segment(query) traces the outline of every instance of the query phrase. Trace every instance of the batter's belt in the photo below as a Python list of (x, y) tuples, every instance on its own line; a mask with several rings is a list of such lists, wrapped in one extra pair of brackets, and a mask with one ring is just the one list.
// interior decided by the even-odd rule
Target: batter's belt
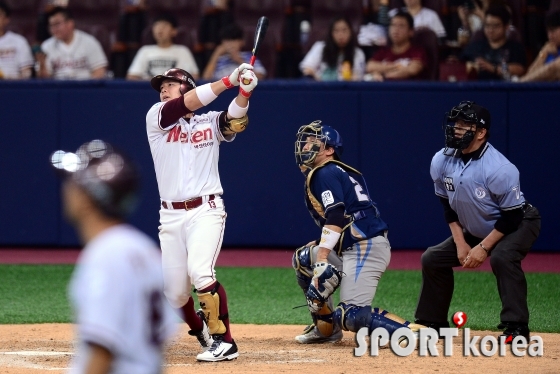
[[(204, 197), (198, 197), (180, 202), (170, 202), (162, 201), (161, 204), (163, 208), (168, 209), (178, 209), (191, 210), (200, 207), (204, 202)], [(209, 195), (207, 201), (211, 201), (215, 199), (216, 195)]]

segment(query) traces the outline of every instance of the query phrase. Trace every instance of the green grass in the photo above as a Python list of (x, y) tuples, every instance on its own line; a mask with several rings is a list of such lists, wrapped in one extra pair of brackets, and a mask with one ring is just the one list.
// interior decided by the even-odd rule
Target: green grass
[[(236, 323), (275, 324), (308, 324), (310, 319), (306, 307), (291, 309), (296, 306), (305, 304), (305, 299), (295, 280), (293, 270), (284, 268), (217, 268), (217, 276), (227, 290), (231, 321)], [(0, 324), (29, 323), (70, 322), (70, 314), (66, 294), (67, 286), (73, 266), (68, 265), (0, 265)], [(484, 272), (455, 272), (455, 291), (450, 313), (460, 310), (468, 315), (467, 327), (494, 330), (499, 322), (500, 302), (493, 273)], [(557, 312), (560, 308), (560, 274), (527, 273), (531, 317), (530, 326), (532, 331), (560, 333), (560, 321), (557, 317)], [(378, 306), (410, 320), (413, 316), (421, 281), (420, 271), (387, 271), (381, 279), (373, 305)]]

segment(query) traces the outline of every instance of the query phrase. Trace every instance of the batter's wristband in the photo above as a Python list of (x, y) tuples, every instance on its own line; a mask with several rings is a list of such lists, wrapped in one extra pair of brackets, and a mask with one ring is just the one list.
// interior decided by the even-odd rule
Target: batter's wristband
[(242, 90), (244, 89), (240, 87), (239, 93), (244, 97), (246, 98), (250, 98), (251, 94), (252, 96), (252, 91), (246, 92), (248, 91)]
[(221, 78), (221, 80), (224, 84), (227, 89), (230, 89), (234, 87), (234, 86), (231, 82), (229, 78), (229, 76), (224, 76), (226, 77)]
[(200, 102), (205, 106), (209, 104), (217, 98), (217, 96), (213, 91), (210, 83), (208, 83), (201, 86), (196, 87), (195, 91)]
[(245, 108), (240, 107), (236, 102), (236, 99), (233, 99), (228, 108), (228, 112), (232, 118), (241, 118), (246, 115), (247, 112), (249, 107), (249, 103)]
[(332, 250), (334, 248), (338, 241), (341, 235), (340, 233), (336, 232), (325, 227), (323, 227), (322, 232), (321, 239), (319, 245), (319, 246), (325, 248)]

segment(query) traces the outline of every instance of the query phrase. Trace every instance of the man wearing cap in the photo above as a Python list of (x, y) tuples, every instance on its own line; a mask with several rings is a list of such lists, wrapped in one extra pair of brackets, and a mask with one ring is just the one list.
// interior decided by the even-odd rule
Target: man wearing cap
[(491, 120), (490, 112), (485, 108), (471, 101), (463, 101), (446, 114), (445, 133), (446, 147), (436, 153), (432, 160), (430, 171), (435, 187), (435, 192), (443, 206), (445, 220), (449, 224), (451, 236), (441, 243), (428, 248), (422, 255), (422, 285), (415, 315), (416, 322), (434, 328), (449, 327), (448, 314), (454, 288), (453, 267), (478, 268), (488, 257), (496, 280), (502, 306), (498, 328), (505, 330), (500, 337), (501, 343), (510, 344), (517, 337), (522, 337), (529, 341), (529, 312), (527, 304), (527, 283), (521, 264), (540, 232), (541, 219), (538, 210), (527, 202), (520, 188), (519, 171), (512, 163), (489, 143)]
[(52, 165), (63, 179), (61, 195), (66, 219), (72, 224), (85, 247), (80, 254), (69, 285), (69, 297), (72, 306), (77, 338), (76, 349), (68, 373), (160, 373), (164, 359), (164, 344), (176, 330), (175, 314), (164, 298), (160, 249), (148, 236), (126, 222), (126, 218), (134, 209), (139, 183), (139, 173), (133, 162), (101, 140), (94, 140), (84, 144), (75, 152), (55, 151), (51, 157)]
[[(151, 85), (159, 94), (160, 101), (150, 108), (146, 117), (146, 126), (149, 144), (153, 159), (160, 197), (160, 217), (159, 236), (161, 247), (165, 294), (170, 304), (176, 309), (180, 309), (190, 329), (189, 334), (197, 338), (203, 351), (197, 355), (197, 360), (213, 362), (236, 359), (239, 355), (237, 345), (232, 336), (229, 320), (227, 297), (224, 286), (217, 280), (215, 267), (221, 248), (225, 228), (226, 214), (218, 167), (220, 145), (234, 140), (239, 132), (244, 131), (248, 123), (249, 98), (257, 85), (258, 80), (250, 64), (245, 63), (234, 69), (230, 75), (214, 82), (197, 86), (192, 75), (183, 69), (173, 68), (152, 78)], [(194, 114), (196, 110), (208, 105), (226, 90), (232, 88), (238, 93), (225, 110)], [(193, 285), (196, 290), (201, 310), (196, 312), (191, 294)]]

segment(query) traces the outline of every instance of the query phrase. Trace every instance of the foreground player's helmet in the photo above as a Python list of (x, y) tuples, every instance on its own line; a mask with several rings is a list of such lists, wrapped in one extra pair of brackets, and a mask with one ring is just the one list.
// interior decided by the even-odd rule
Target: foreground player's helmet
[(186, 71), (182, 69), (176, 68), (171, 68), (166, 71), (162, 74), (154, 76), (151, 80), (151, 85), (157, 92), (161, 92), (161, 84), (165, 79), (169, 79), (174, 80), (181, 83), (180, 88), (180, 93), (184, 94), (193, 89), (197, 87), (194, 79), (192, 75)]
[(445, 113), (444, 128), (446, 140), (446, 147), (458, 149), (462, 150), (468, 147), (474, 138), (476, 132), (472, 130), (467, 130), (461, 137), (457, 137), (456, 134), (455, 124), (458, 120), (462, 120), (469, 124), (474, 124), (478, 128), (483, 128), (487, 129), (487, 137), (489, 137), (489, 131), (491, 123), (491, 119), (490, 112), (485, 108), (471, 101), (461, 101), (458, 105), (453, 107), (450, 111)]
[[(296, 161), (300, 166), (303, 165), (311, 166), (321, 148), (321, 143), (325, 144), (326, 147), (332, 147), (334, 150), (335, 159), (339, 160), (343, 151), (343, 144), (341, 136), (334, 128), (325, 125), (321, 125), (322, 121), (318, 120), (307, 125), (300, 127), (296, 135), (295, 152)], [(312, 146), (307, 149), (304, 149), (308, 142), (312, 143)]]
[(139, 184), (139, 174), (135, 165), (121, 153), (115, 151), (111, 145), (101, 140), (93, 140), (82, 145), (75, 153), (58, 150), (51, 155), (51, 164), (63, 178), (69, 178), (83, 189), (99, 208), (108, 216), (119, 218), (123, 218), (131, 212), (135, 206), (136, 200), (136, 194)]

